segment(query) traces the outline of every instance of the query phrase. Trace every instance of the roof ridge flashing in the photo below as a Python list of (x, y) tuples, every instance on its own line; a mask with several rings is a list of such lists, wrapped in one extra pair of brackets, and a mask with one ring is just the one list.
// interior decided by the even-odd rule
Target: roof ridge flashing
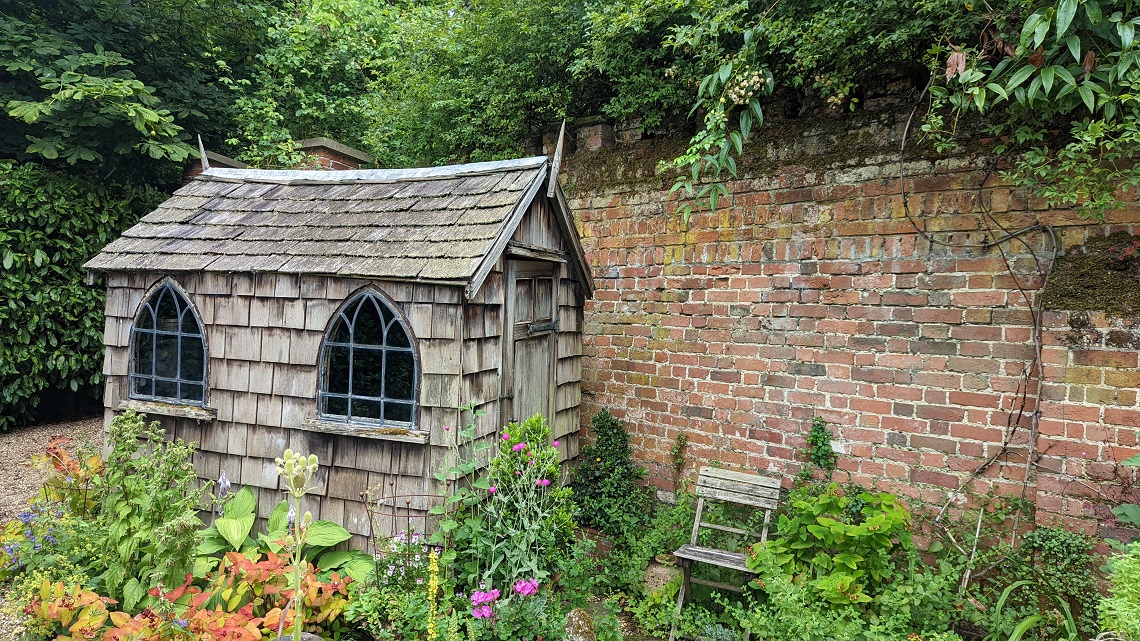
[(545, 155), (526, 158), (424, 168), (392, 169), (326, 170), (286, 170), (211, 168), (198, 175), (194, 180), (213, 180), (221, 182), (257, 182), (295, 185), (318, 184), (374, 183), (406, 182), (467, 177), (533, 169), (537, 169), (550, 161)]

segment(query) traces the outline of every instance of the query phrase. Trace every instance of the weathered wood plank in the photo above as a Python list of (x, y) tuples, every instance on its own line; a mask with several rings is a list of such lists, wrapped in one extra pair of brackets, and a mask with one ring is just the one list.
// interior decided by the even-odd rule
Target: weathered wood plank
[(260, 425), (280, 427), (282, 408), (282, 396), (259, 394), (257, 397), (257, 423)]
[(317, 370), (315, 366), (292, 365), (285, 363), (276, 363), (273, 367), (273, 393), (278, 395), (305, 398), (315, 398), (317, 391)]
[(744, 494), (698, 484), (695, 491), (697, 495), (710, 499), (729, 502), (746, 505), (750, 505), (766, 509), (776, 509), (778, 500), (754, 494)]
[(782, 485), (781, 479), (774, 477), (751, 474), (707, 466), (702, 466), (699, 471), (699, 476), (737, 482), (747, 485), (755, 485), (779, 489)]
[(737, 553), (686, 544), (674, 552), (674, 556), (687, 560), (714, 565), (744, 572), (749, 571), (745, 562), (746, 555), (742, 553)]

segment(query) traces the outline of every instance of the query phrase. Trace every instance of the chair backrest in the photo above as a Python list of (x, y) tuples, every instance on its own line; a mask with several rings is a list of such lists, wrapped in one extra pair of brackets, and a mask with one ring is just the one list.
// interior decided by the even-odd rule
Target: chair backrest
[[(778, 478), (756, 475), (705, 466), (700, 469), (695, 493), (698, 498), (697, 509), (690, 544), (696, 545), (700, 527), (756, 537), (762, 542), (766, 540), (772, 512), (777, 508), (782, 480)], [(764, 522), (762, 531), (758, 533), (722, 525), (702, 522), (705, 499), (727, 502), (754, 507), (764, 510)]]

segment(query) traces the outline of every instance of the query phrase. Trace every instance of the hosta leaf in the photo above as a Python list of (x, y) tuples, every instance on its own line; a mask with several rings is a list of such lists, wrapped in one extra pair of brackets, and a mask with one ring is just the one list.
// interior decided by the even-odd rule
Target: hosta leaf
[(310, 545), (325, 547), (333, 546), (347, 540), (351, 537), (350, 533), (343, 527), (330, 521), (324, 520), (320, 520), (312, 523), (307, 530), (305, 537), (305, 542)]

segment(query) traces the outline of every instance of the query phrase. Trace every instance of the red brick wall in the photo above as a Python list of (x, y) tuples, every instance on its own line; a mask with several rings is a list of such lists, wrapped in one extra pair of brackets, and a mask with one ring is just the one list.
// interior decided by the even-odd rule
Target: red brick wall
[(1060, 245), (1069, 248), (1111, 231), (1140, 229), (1140, 209), (1110, 212), (1108, 224), (1090, 224), (1068, 211), (1051, 211), (987, 174), (985, 156), (908, 161), (909, 206), (937, 239), (973, 248), (932, 246), (906, 221), (899, 192), (897, 146), (901, 128), (897, 114), (865, 114), (838, 121), (818, 120), (779, 125), (765, 131), (720, 212), (695, 216), (687, 228), (667, 198), (669, 176), (655, 176), (655, 162), (675, 154), (677, 148), (646, 141), (602, 151), (579, 151), (562, 174), (596, 278), (597, 294), (586, 306), (583, 421), (604, 406), (628, 420), (639, 459), (660, 489), (675, 485), (670, 450), (682, 432), (688, 440), (684, 477), (711, 460), (729, 467), (795, 474), (813, 415), (831, 422), (844, 453), (837, 476), (939, 506), (989, 458), (998, 458), (971, 483), (971, 490), (1021, 494), (1030, 456), (1028, 496), (1039, 508), (1038, 522), (1064, 521), (1089, 531), (1130, 484), (1131, 470), (1115, 464), (1138, 451), (1137, 350), (1106, 347), (1107, 328), (1135, 337), (1131, 324), (1091, 314), (1091, 330), (1065, 312), (1045, 312), (1039, 435), (1030, 453), (1027, 416), (1003, 450), (1024, 370), (1033, 357), (1031, 312), (1015, 281), (1036, 301), (1042, 279), (1024, 242), (1046, 263), (1050, 254), (1046, 234), (1034, 231), (1002, 246), (1015, 275), (1011, 275), (999, 250), (978, 248), (996, 222), (1012, 231), (1039, 221), (1054, 225)]

